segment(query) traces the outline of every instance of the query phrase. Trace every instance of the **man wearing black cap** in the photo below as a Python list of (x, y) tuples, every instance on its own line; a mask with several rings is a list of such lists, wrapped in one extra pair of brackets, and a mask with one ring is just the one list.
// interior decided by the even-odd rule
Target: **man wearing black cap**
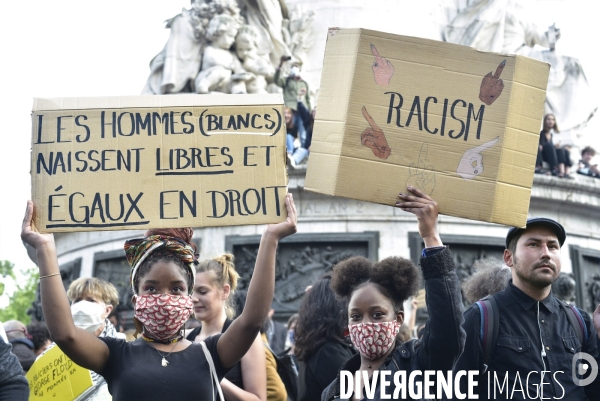
[[(575, 354), (581, 352), (589, 354), (588, 358), (598, 362), (597, 334), (587, 312), (565, 305), (551, 294), (551, 284), (559, 276), (561, 269), (561, 248), (566, 238), (565, 230), (558, 222), (545, 218), (530, 218), (525, 229), (511, 228), (507, 233), (504, 263), (512, 269), (512, 279), (506, 289), (474, 305), (465, 312), (464, 328), (467, 334), (465, 349), (455, 368), (455, 374), (461, 371), (479, 371), (476, 381), (475, 393), (481, 399), (523, 400), (538, 399), (583, 400), (600, 400), (600, 375), (586, 383), (593, 368), (592, 363), (582, 364), (579, 357), (574, 360)], [(467, 394), (468, 385), (467, 380), (462, 380), (460, 387), (462, 393)]]

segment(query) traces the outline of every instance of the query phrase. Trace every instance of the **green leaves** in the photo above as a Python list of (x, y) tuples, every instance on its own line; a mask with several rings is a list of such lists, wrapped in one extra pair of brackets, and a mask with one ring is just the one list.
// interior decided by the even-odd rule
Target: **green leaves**
[(19, 271), (15, 268), (14, 264), (8, 261), (0, 261), (0, 274), (2, 277), (2, 282), (0, 282), (0, 296), (4, 294), (5, 284), (8, 278), (14, 282), (17, 287), (9, 297), (9, 303), (7, 307), (0, 311), (0, 321), (18, 320), (25, 324), (29, 323), (31, 319), (27, 312), (35, 298), (35, 293), (38, 285), (39, 273), (36, 266), (32, 266), (24, 270)]

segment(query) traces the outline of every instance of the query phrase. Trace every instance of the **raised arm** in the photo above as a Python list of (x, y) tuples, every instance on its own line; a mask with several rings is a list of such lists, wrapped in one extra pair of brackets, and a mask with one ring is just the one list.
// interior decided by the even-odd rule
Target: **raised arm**
[(77, 364), (88, 369), (100, 372), (108, 359), (109, 351), (105, 343), (90, 333), (75, 326), (72, 318), (70, 306), (61, 278), (58, 264), (53, 234), (41, 234), (35, 229), (33, 220), (33, 210), (34, 206), (32, 201), (28, 201), (25, 217), (23, 222), (21, 236), (22, 240), (33, 247), (36, 251), (40, 276), (40, 289), (43, 312), (52, 338), (64, 353)]
[(289, 192), (285, 200), (288, 218), (282, 223), (268, 225), (262, 236), (257, 256), (256, 263), (247, 294), (246, 304), (242, 313), (230, 326), (220, 338), (217, 344), (217, 350), (222, 364), (226, 367), (230, 367), (240, 360), (248, 350), (255, 339), (266, 318), (272, 302), (274, 293), (276, 251), (279, 240), (296, 232), (297, 215), (292, 196)]
[(464, 349), (466, 335), (462, 327), (463, 321), (463, 308), (459, 282), (452, 257), (448, 249), (443, 247), (437, 228), (438, 204), (428, 195), (416, 188), (408, 186), (409, 194), (398, 195), (404, 201), (397, 204), (401, 209), (416, 214), (419, 225), (419, 232), (422, 237), (426, 248), (420, 264), (425, 282), (426, 302), (429, 315), (422, 340), (422, 346), (417, 349), (418, 358), (422, 369), (447, 371), (452, 369)]

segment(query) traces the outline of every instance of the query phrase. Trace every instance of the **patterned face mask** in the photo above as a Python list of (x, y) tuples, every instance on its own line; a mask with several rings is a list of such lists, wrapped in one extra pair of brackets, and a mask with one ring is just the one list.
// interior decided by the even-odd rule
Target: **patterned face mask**
[(376, 360), (386, 354), (395, 343), (396, 336), (399, 332), (400, 326), (396, 320), (388, 322), (372, 322), (356, 324), (348, 327), (349, 332), (352, 343), (363, 356), (370, 360)]
[(161, 341), (165, 341), (176, 337), (182, 327), (188, 319), (194, 306), (190, 296), (177, 296), (166, 294), (149, 294), (136, 297), (134, 317), (138, 319), (144, 327), (144, 331), (148, 337)]

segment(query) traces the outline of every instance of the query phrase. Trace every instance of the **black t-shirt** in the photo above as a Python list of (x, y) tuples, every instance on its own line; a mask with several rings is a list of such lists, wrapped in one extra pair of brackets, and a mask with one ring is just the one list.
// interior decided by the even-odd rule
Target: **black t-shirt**
[(341, 343), (336, 341), (327, 341), (310, 356), (307, 361), (299, 363), (299, 390), (298, 401), (305, 401), (320, 400), (322, 392), (331, 382), (335, 380), (339, 371), (343, 364), (356, 353), (350, 345)]
[[(242, 370), (241, 365), (241, 361), (238, 361), (229, 371), (225, 376), (225, 378), (238, 387), (244, 390)], [(185, 338), (194, 343), (196, 338), (199, 334), (203, 325), (200, 325), (192, 330)], [(222, 329), (223, 334), (229, 327), (234, 320), (226, 319)]]
[[(162, 359), (157, 350), (141, 338), (131, 342), (107, 337), (98, 337), (108, 345), (110, 356), (102, 372), (97, 372), (105, 378), (114, 401), (153, 400), (185, 401), (192, 400), (213, 400), (212, 390), (214, 386), (209, 366), (200, 343), (194, 343), (184, 350), (178, 352), (174, 352), (167, 356), (168, 366), (161, 366)], [(217, 342), (221, 335), (210, 336), (204, 341), (212, 357), (219, 381), (223, 378), (229, 369), (223, 367), (217, 353)], [(163, 355), (168, 354), (161, 351)]]

